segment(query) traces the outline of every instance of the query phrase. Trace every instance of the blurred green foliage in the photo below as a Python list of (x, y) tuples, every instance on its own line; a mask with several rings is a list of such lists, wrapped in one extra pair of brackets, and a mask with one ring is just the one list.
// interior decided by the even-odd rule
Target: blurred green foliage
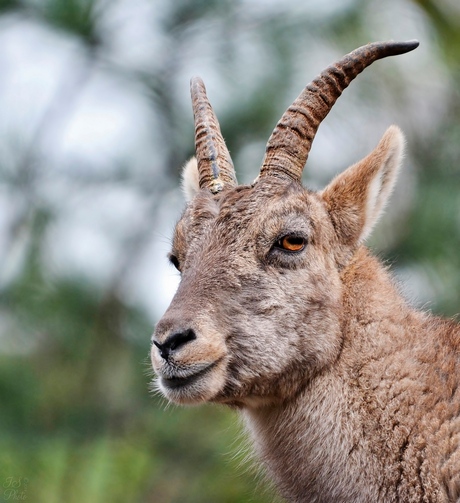
[(443, 53), (452, 71), (458, 72), (460, 70), (459, 55), (458, 49), (460, 45), (460, 32), (459, 28), (460, 22), (460, 11), (452, 2), (438, 2), (435, 0), (416, 0), (416, 3), (420, 5), (426, 12), (432, 24), (441, 45)]
[[(45, 235), (59, 208), (46, 208), (33, 195), (33, 171), (40, 168), (37, 151), (16, 166), (17, 174), (29, 176), (27, 183), (17, 183), (9, 170), (2, 168), (1, 186), (30, 198), (12, 233), (12, 242), (21, 228), (28, 228), (29, 237), (19, 273), (0, 287), (0, 314), (4, 351), (0, 345), (0, 481), (6, 491), (9, 477), (19, 482), (28, 502), (84, 502), (226, 503), (274, 501), (275, 497), (246, 461), (245, 444), (236, 414), (218, 407), (176, 408), (149, 392), (151, 376), (148, 354), (152, 322), (142, 308), (127, 301), (119, 287), (119, 277), (102, 290), (83, 277), (53, 277), (45, 266)], [(221, 59), (216, 62), (223, 79), (231, 79), (232, 60), (244, 49), (231, 40), (241, 24), (252, 22), (245, 13), (246, 3), (227, 0), (173, 2), (163, 5), (162, 28), (164, 65), (131, 69), (104, 57), (104, 45), (111, 39), (102, 26), (108, 4), (94, 0), (48, 0), (32, 2), (7, 0), (0, 2), (0, 15), (9, 16), (14, 13), (80, 40), (93, 62), (104, 64), (130, 82), (135, 80), (156, 107), (166, 152), (161, 181), (151, 181), (149, 173), (139, 190), (154, 190), (158, 205), (165, 188), (178, 185), (178, 169), (192, 149), (191, 119), (184, 120), (174, 93), (174, 76), (180, 68), (187, 44), (187, 33), (214, 24), (227, 35), (213, 42), (220, 47)], [(417, 167), (416, 194), (400, 238), (382, 252), (383, 256), (401, 265), (426, 267), (428, 279), (435, 274), (433, 310), (450, 315), (457, 313), (460, 305), (460, 122), (460, 95), (453, 84), (449, 98), (449, 110), (429, 138), (410, 137), (410, 155)], [(236, 158), (250, 140), (260, 141), (273, 126), (296, 70), (295, 39), (305, 29), (333, 42), (341, 54), (375, 37), (366, 28), (364, 1), (348, 1), (343, 8), (328, 11), (312, 20), (288, 16), (288, 9), (265, 17), (262, 4), (250, 15), (267, 47), (271, 63), (257, 83), (243, 98), (235, 96), (220, 120), (230, 147)], [(458, 76), (460, 52), (460, 20), (439, 7), (445, 2), (416, 0), (439, 44), (445, 70), (453, 80)], [(129, 170), (119, 183), (129, 183)], [(152, 205), (152, 219), (158, 213), (156, 203)], [(129, 242), (125, 252), (132, 253), (133, 248)], [(444, 289), (435, 290), (441, 280)], [(129, 259), (123, 267), (132, 267)]]

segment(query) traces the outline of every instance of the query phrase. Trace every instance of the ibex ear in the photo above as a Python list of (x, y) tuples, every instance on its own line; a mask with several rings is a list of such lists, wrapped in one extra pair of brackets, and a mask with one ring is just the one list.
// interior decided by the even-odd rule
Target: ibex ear
[(184, 166), (182, 172), (182, 183), (181, 185), (183, 193), (187, 202), (191, 201), (193, 199), (200, 189), (199, 184), (199, 175), (196, 157), (192, 157)]
[(323, 190), (322, 195), (336, 231), (340, 240), (345, 244), (354, 245), (366, 239), (378, 219), (392, 192), (403, 156), (404, 140), (403, 134), (397, 126), (391, 126), (385, 133), (378, 145), (368, 156), (339, 175)]

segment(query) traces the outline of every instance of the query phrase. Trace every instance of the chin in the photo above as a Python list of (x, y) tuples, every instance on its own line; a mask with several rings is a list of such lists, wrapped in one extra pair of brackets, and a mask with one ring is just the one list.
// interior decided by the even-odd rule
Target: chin
[(167, 399), (172, 402), (181, 405), (190, 405), (213, 401), (213, 400), (221, 391), (225, 384), (226, 376), (225, 372), (226, 366), (222, 359), (211, 364), (201, 365), (198, 370), (194, 367), (193, 372), (186, 372), (182, 371), (179, 375), (159, 375), (157, 383), (158, 388)]

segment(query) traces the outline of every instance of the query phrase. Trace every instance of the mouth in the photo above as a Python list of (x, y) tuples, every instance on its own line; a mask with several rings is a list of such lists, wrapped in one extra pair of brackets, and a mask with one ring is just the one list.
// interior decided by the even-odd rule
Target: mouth
[(216, 361), (206, 366), (191, 374), (184, 376), (161, 376), (161, 384), (167, 389), (172, 390), (176, 390), (187, 386), (191, 386), (211, 372), (214, 367), (220, 362)]

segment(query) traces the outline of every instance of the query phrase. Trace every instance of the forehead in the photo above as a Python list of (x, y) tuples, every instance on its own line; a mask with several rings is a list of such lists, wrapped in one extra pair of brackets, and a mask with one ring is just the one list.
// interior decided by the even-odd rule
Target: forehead
[(262, 179), (252, 186), (239, 186), (212, 196), (211, 191), (201, 190), (189, 204), (176, 227), (173, 239), (172, 253), (179, 256), (188, 249), (202, 249), (204, 237), (208, 247), (215, 248), (214, 243), (230, 245), (243, 241), (252, 242), (250, 235), (260, 243), (265, 244), (285, 233), (301, 232), (309, 238), (316, 234), (319, 227), (316, 223), (323, 218), (324, 210), (319, 196), (296, 182), (287, 182), (273, 177), (267, 177), (267, 179)]
[(289, 183), (272, 177), (259, 180), (254, 186), (239, 186), (233, 189), (222, 192), (214, 196), (209, 191), (202, 191), (191, 204), (186, 212), (193, 216), (192, 220), (203, 219), (214, 221), (215, 225), (222, 225), (229, 226), (236, 223), (237, 228), (255, 221), (292, 216), (297, 213), (304, 215), (310, 213), (316, 196), (296, 182)]

